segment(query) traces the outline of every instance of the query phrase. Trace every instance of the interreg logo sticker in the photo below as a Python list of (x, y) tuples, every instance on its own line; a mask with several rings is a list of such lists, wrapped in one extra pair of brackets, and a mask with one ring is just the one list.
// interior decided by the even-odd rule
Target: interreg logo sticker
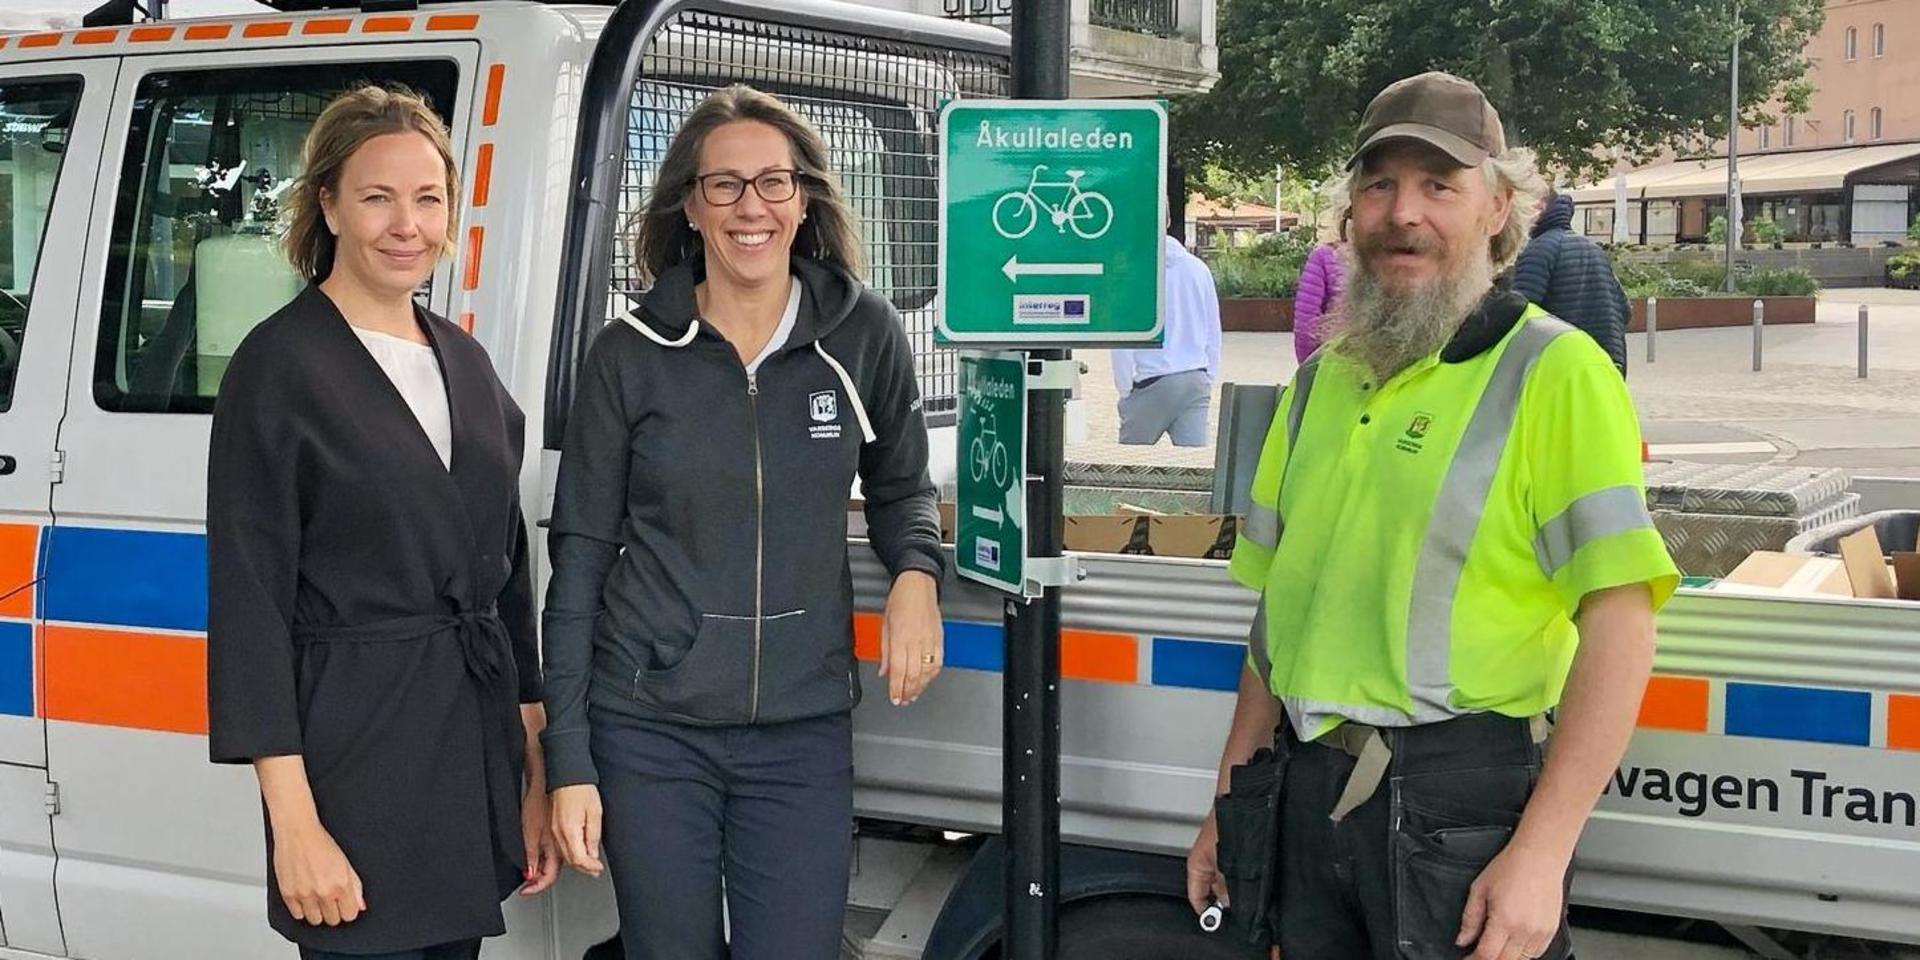
[(841, 425), (837, 422), (838, 418), (837, 392), (829, 390), (816, 392), (809, 396), (809, 415), (814, 424), (808, 432), (813, 439), (835, 439), (841, 436)]
[(1019, 295), (1014, 298), (1013, 319), (1014, 324), (1065, 324), (1089, 322), (1089, 295)]

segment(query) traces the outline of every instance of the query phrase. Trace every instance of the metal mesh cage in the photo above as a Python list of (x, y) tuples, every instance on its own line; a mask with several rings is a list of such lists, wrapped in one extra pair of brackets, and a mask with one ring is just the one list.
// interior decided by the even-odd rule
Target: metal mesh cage
[(781, 97), (818, 128), (831, 151), (833, 166), (863, 227), (868, 265), (867, 284), (896, 305), (912, 345), (929, 423), (952, 422), (957, 388), (957, 361), (953, 351), (935, 346), (938, 191), (937, 113), (943, 100), (969, 96), (1006, 97), (1010, 82), (1004, 59), (823, 29), (771, 24), (705, 12), (684, 12), (650, 38), (631, 100), (609, 294), (612, 307), (645, 286), (636, 265), (633, 233), (669, 143), (685, 117), (707, 94), (732, 83), (745, 83)]

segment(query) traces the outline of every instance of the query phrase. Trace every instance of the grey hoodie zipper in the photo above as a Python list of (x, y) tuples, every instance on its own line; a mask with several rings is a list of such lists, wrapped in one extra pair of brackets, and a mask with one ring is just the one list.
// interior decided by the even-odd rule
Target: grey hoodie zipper
[(757, 398), (758, 392), (756, 372), (747, 371), (747, 379), (754, 440), (756, 537), (754, 622), (753, 633), (753, 667), (749, 723), (757, 722), (762, 662), (762, 636), (764, 616), (764, 483), (763, 456)]

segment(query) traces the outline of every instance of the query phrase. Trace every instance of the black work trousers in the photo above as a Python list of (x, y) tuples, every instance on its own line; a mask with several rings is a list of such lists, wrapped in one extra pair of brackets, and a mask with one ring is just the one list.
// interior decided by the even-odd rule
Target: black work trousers
[[(1289, 759), (1280, 812), (1280, 874), (1274, 903), (1281, 954), (1287, 960), (1456, 960), (1470, 953), (1454, 945), (1471, 884), (1510, 839), (1541, 770), (1542, 754), (1525, 721), (1485, 713), (1419, 727), (1382, 730), (1393, 755), (1383, 782), (1369, 798), (1337, 824), (1329, 818), (1357, 761), (1342, 749), (1318, 743), (1299, 743), (1287, 729)], [(1563, 906), (1561, 929), (1545, 957), (1566, 960), (1571, 956)]]

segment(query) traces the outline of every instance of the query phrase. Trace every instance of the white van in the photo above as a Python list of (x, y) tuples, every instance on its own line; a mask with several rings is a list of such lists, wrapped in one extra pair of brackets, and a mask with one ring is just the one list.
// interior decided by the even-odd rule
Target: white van
[[(786, 97), (821, 128), (868, 232), (872, 283), (899, 307), (916, 347), (932, 423), (952, 423), (954, 359), (932, 348), (935, 238), (934, 115), (944, 98), (1006, 92), (1006, 35), (985, 27), (828, 2), (722, 2), (594, 7), (511, 2), (335, 9), (0, 36), (0, 778), (0, 957), (74, 956), (103, 960), (253, 960), (294, 954), (264, 923), (263, 826), (252, 772), (206, 762), (204, 477), (210, 413), (224, 367), (240, 337), (303, 285), (275, 251), (272, 224), (310, 124), (331, 96), (361, 80), (404, 84), (425, 94), (450, 122), (467, 192), (458, 254), (434, 274), (425, 302), (473, 332), (546, 442), (529, 444), (522, 500), (549, 505), (559, 418), (570, 396), (571, 372), (615, 291), (632, 286), (622, 229), (681, 117), (712, 88), (743, 80)], [(553, 896), (511, 904), (509, 937), (488, 944), (488, 958), (578, 957), (616, 931), (606, 886), (570, 877)], [(569, 207), (581, 178), (601, 178), (618, 204)], [(953, 442), (935, 439), (950, 472)]]

